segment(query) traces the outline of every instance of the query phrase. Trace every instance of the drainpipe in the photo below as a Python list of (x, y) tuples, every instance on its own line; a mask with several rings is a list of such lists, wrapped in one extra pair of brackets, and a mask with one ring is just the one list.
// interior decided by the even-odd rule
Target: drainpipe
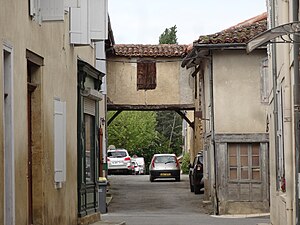
[[(287, 189), (286, 196), (286, 225), (293, 225), (293, 204), (294, 196), (293, 192), (294, 188), (294, 176), (291, 174), (294, 174), (293, 161), (293, 151), (289, 151), (293, 148), (293, 135), (292, 112), (292, 95), (291, 91), (292, 91), (290, 71), (290, 60), (291, 60), (289, 52), (289, 44), (285, 44), (283, 50), (283, 60), (284, 64), (283, 71), (285, 79), (284, 89), (286, 93), (284, 96), (284, 100), (287, 104), (283, 106), (285, 111), (284, 116), (284, 149), (287, 149), (284, 153), (285, 157), (285, 171), (286, 191)], [(282, 23), (287, 23), (289, 20), (289, 1), (282, 1), (282, 16), (283, 20)]]
[[(299, 219), (299, 195), (298, 191), (299, 185), (299, 173), (300, 169), (299, 154), (300, 148), (299, 150), (300, 144), (300, 88), (299, 67), (299, 62), (298, 58), (299, 54), (299, 43), (298, 45), (299, 40), (298, 35), (294, 35), (294, 37), (293, 37), (295, 41), (293, 48), (294, 52), (293, 58), (294, 56), (294, 91), (293, 95), (294, 99), (294, 124), (295, 152), (295, 186), (294, 184), (295, 191), (294, 189), (295, 195), (295, 202), (296, 224), (298, 225), (300, 224)], [(293, 21), (298, 21), (299, 19), (298, 15), (299, 9), (299, 1), (297, 0), (292, 0), (293, 10)]]
[(213, 182), (213, 192), (214, 190), (213, 202), (214, 214), (217, 215), (219, 214), (219, 205), (217, 181), (217, 161), (216, 152), (215, 139), (215, 135), (214, 122), (215, 124), (214, 117), (214, 103), (213, 84), (213, 59), (211, 51), (210, 52), (209, 60), (210, 66), (210, 72), (209, 77), (210, 77), (209, 81), (210, 89), (211, 109), (211, 114), (210, 118), (211, 122), (211, 145), (213, 149), (213, 156), (214, 164), (213, 162), (214, 167)]

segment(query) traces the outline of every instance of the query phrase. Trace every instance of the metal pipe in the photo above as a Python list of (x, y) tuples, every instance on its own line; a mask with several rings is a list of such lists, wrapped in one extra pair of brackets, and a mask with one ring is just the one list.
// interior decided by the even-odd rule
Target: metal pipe
[(217, 215), (219, 214), (219, 201), (218, 197), (217, 180), (217, 165), (215, 141), (214, 118), (214, 103), (213, 84), (213, 59), (211, 51), (210, 52), (210, 61), (209, 59), (210, 65), (210, 72), (209, 76), (210, 90), (210, 95), (211, 103), (210, 101), (211, 107), (211, 118), (210, 116), (211, 124), (211, 145), (213, 149), (214, 168), (214, 180), (213, 182), (214, 198), (213, 206), (214, 210), (214, 214)]
[[(294, 35), (294, 39), (295, 41), (293, 50), (294, 64), (294, 91), (293, 95), (294, 99), (294, 124), (295, 152), (295, 182), (294, 186), (295, 192), (295, 199), (296, 207), (295, 205), (296, 220), (296, 224), (298, 225), (300, 224), (299, 219), (299, 195), (298, 191), (299, 185), (299, 174), (298, 176), (300, 169), (299, 154), (300, 140), (300, 88), (299, 67), (299, 62), (298, 58), (299, 54), (299, 40), (298, 35)], [(299, 19), (298, 12), (299, 14), (299, 1), (297, 0), (292, 0), (293, 12), (293, 21), (298, 21)]]

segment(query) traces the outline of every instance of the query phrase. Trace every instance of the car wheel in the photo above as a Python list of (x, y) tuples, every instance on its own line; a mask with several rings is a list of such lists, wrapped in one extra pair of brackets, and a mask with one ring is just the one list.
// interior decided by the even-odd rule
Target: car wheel
[(150, 182), (153, 182), (154, 181), (154, 177), (150, 176)]
[(200, 185), (194, 185), (194, 193), (196, 194), (200, 194), (200, 188), (201, 190)]
[(179, 176), (175, 178), (176, 182), (180, 182), (180, 176)]

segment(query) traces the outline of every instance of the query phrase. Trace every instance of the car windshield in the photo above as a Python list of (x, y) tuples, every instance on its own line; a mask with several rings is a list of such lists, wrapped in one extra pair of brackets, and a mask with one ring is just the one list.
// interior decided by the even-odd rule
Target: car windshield
[(127, 156), (125, 155), (127, 155), (125, 151), (115, 151), (113, 152), (108, 152), (108, 157), (115, 158), (122, 158)]
[(173, 156), (157, 156), (154, 161), (156, 163), (175, 163), (176, 161), (175, 157)]

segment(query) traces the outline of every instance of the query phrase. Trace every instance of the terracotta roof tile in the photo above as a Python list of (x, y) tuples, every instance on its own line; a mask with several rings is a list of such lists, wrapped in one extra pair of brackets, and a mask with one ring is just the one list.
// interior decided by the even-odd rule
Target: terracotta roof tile
[(152, 45), (130, 44), (118, 44), (114, 45), (114, 55), (118, 56), (137, 57), (175, 57), (182, 56), (186, 53), (187, 45), (169, 44)]
[(266, 30), (267, 28), (267, 15), (268, 14), (264, 13), (260, 15), (247, 20), (229, 28), (217, 33), (209, 35), (201, 36), (200, 36), (198, 40), (195, 41), (195, 43), (202, 44), (217, 44), (238, 43), (247, 43), (250, 39)]

